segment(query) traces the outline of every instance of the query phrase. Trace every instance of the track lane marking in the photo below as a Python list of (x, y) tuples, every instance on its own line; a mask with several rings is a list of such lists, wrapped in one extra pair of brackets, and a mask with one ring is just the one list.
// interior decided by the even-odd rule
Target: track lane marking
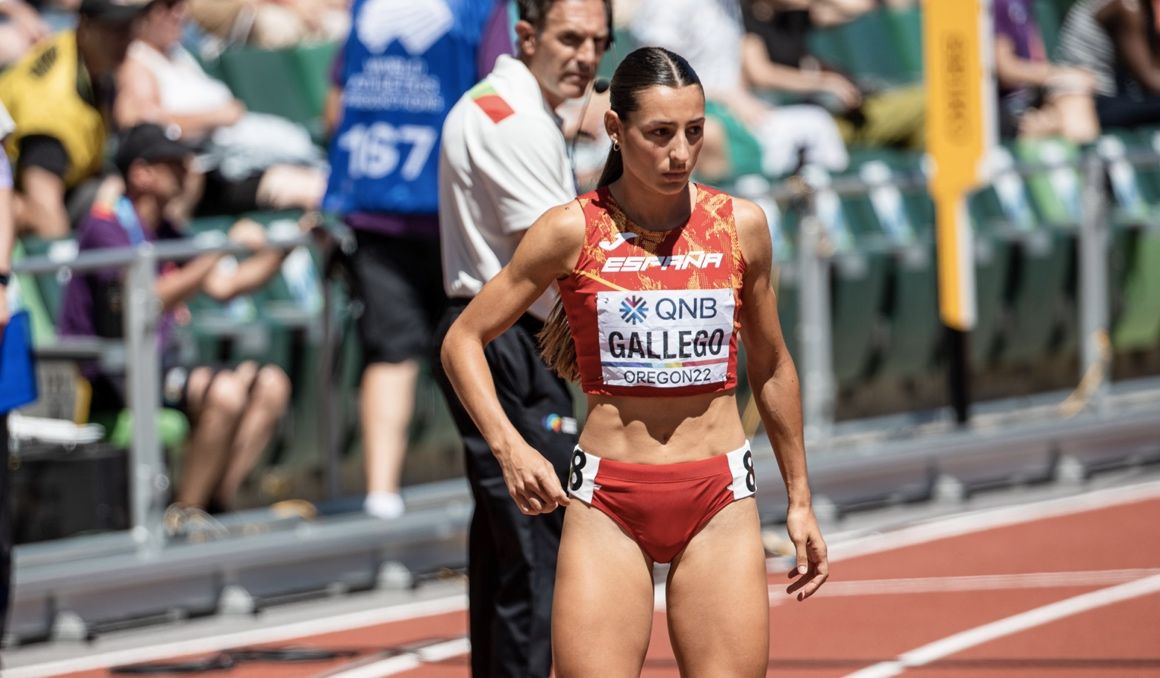
[[(466, 595), (456, 595), (432, 600), (343, 614), (335, 617), (301, 621), (268, 628), (239, 631), (184, 641), (176, 641), (153, 646), (109, 651), (70, 659), (53, 661), (6, 669), (0, 673), (3, 678), (45, 678), (62, 674), (98, 669), (121, 664), (137, 663), (219, 651), (245, 644), (270, 643), (465, 610), (467, 606)], [(1160, 480), (1130, 486), (1109, 488), (1021, 505), (986, 509), (931, 520), (909, 527), (883, 532), (837, 533), (830, 538), (830, 561), (834, 562), (992, 529), (1160, 498)], [(766, 563), (770, 572), (785, 572), (785, 558), (769, 558)], [(664, 589), (658, 586), (657, 605), (664, 606)], [(828, 582), (823, 592), (839, 582)]]
[(441, 661), (466, 654), (470, 652), (470, 641), (465, 637), (456, 639), (421, 648), (399, 655), (353, 668), (325, 674), (327, 678), (381, 678), (420, 668), (422, 665)]
[[(976, 510), (946, 517), (936, 518), (898, 529), (878, 532), (837, 533), (833, 538), (834, 543), (829, 550), (829, 558), (831, 562), (859, 557), (949, 538), (1022, 524), (1109, 508), (1160, 498), (1160, 481), (1152, 481), (1129, 486), (1109, 488), (1022, 504)], [(768, 562), (773, 569), (784, 568), (785, 558), (769, 558)]]
[(466, 610), (467, 604), (466, 596), (457, 595), (441, 598), (349, 613), (327, 618), (312, 619), (183, 641), (177, 641), (146, 647), (118, 650), (76, 658), (7, 669), (0, 673), (3, 678), (38, 678), (98, 669), (117, 665), (141, 663), (191, 655), (205, 654), (248, 645), (271, 643), (332, 633)]
[[(1105, 586), (1129, 582), (1153, 575), (1160, 575), (1160, 568), (1043, 572), (987, 575), (939, 576), (908, 578), (851, 580), (828, 582), (816, 595), (820, 598), (839, 596), (858, 596), (935, 593), (1022, 589)], [(771, 594), (783, 592), (786, 584), (772, 584), (769, 588)]]
[(1160, 592), (1160, 574), (1065, 599), (957, 633), (901, 654), (894, 660), (881, 662), (849, 674), (844, 678), (892, 678), (911, 668), (921, 667), (979, 645), (1064, 618), (1109, 605)]

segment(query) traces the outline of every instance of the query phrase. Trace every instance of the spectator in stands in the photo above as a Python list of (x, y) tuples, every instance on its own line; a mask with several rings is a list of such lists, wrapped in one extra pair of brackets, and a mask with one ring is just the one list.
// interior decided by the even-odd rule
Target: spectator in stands
[(805, 0), (744, 0), (743, 5), (746, 34), (742, 46), (742, 58), (745, 77), (750, 86), (759, 91), (784, 92), (814, 98), (834, 112), (845, 141), (851, 145), (923, 148), (925, 132), (925, 94), (921, 85), (904, 86), (867, 94), (851, 78), (810, 55), (808, 37), (814, 29), (846, 23), (877, 7), (873, 0), (831, 0), (812, 2)]
[(1160, 69), (1156, 66), (1160, 58), (1160, 28), (1157, 24), (1160, 8), (1155, 0), (1079, 0), (1067, 14), (1060, 32), (1057, 58), (1062, 64), (1085, 69), (1095, 75), (1095, 102), (1099, 123), (1104, 127), (1127, 127), (1160, 122)]
[(309, 42), (331, 42), (343, 39), (349, 30), (348, 4), (342, 0), (191, 0), (190, 10), (195, 21), (206, 31), (225, 44), (246, 43), (262, 49), (279, 49)]
[[(191, 420), (191, 433), (187, 443), (175, 500), (179, 508), (221, 510), (231, 508), (241, 484), (270, 441), (288, 403), (291, 383), (281, 368), (247, 362), (233, 368), (179, 365), (176, 361), (173, 330), (184, 301), (199, 292), (221, 301), (245, 294), (261, 286), (278, 271), (286, 252), (261, 249), (266, 241), (263, 228), (254, 222), (242, 219), (229, 230), (230, 239), (256, 252), (231, 270), (219, 266), (222, 254), (205, 254), (181, 265), (163, 264), (154, 290), (164, 312), (160, 328), (164, 404), (183, 410)], [(98, 203), (78, 227), (77, 240), (81, 251), (132, 245), (182, 237), (175, 225), (164, 218), (167, 203), (179, 196), (192, 154), (186, 147), (168, 137), (161, 127), (147, 123), (127, 131), (116, 154), (116, 165), (125, 178), (126, 192), (112, 204)], [(58, 325), (62, 336), (121, 336), (122, 274), (111, 270), (73, 277), (65, 291)], [(84, 369), (93, 389), (92, 403), (120, 410), (126, 404), (125, 380), (119, 375), (109, 375), (89, 366)]]
[(306, 130), (275, 116), (247, 112), (243, 103), (234, 97), (223, 83), (210, 77), (180, 42), (188, 7), (188, 0), (156, 0), (142, 16), (140, 33), (120, 71), (115, 111), (117, 124), (124, 128), (143, 122), (153, 122), (173, 130), (186, 142), (203, 145), (210, 168), (202, 175), (195, 175), (187, 202), (196, 202), (193, 214), (235, 214), (256, 209), (317, 208), (325, 188), (325, 174), (317, 164), (307, 164), (319, 157)]
[(36, 44), (49, 36), (51, 31), (33, 7), (20, 0), (2, 0), (0, 4), (0, 70), (15, 63)]
[[(741, 46), (744, 33), (738, 0), (641, 0), (634, 15), (632, 32), (638, 44), (664, 47), (684, 55), (701, 77), (706, 89), (707, 105), (710, 120), (720, 119), (723, 111), (743, 124), (761, 148), (760, 171), (773, 176), (784, 175), (796, 169), (800, 159), (834, 171), (844, 169), (848, 162), (847, 150), (836, 125), (825, 109), (813, 105), (774, 106), (754, 95), (744, 84)], [(716, 179), (718, 174), (736, 174), (737, 162), (724, 147), (732, 143), (723, 132), (730, 126), (707, 124), (700, 173), (707, 180)]]
[[(8, 412), (0, 412), (0, 499), (0, 556), (0, 639), (4, 638), (10, 595), (11, 571), (11, 553), (13, 545), (13, 534), (10, 511), (11, 500), (8, 456), (9, 442), (7, 422)], [(12, 190), (13, 186), (11, 168), (6, 156), (0, 153), (0, 346), (9, 317), (8, 290), (11, 272), (11, 253), (15, 235)], [(14, 130), (14, 124), (4, 105), (0, 102), (0, 143)]]
[(96, 181), (82, 187), (87, 180), (99, 180), (113, 95), (113, 76), (124, 60), (137, 19), (145, 6), (145, 0), (83, 0), (76, 30), (63, 32), (38, 46), (13, 67), (0, 75), (0, 100), (12, 114), (17, 125), (5, 148), (16, 170), (16, 229), (45, 238), (62, 238), (70, 232), (70, 212), (79, 216), (87, 211), (87, 204), (96, 192)]
[[(378, 0), (358, 1), (352, 9), (354, 27), (341, 53), (334, 86), (340, 89), (341, 111), (331, 148), (332, 170), (325, 208), (342, 215), (355, 234), (358, 245), (350, 260), (358, 295), (363, 302), (358, 327), (365, 363), (360, 394), (362, 436), (367, 472), (367, 495), (364, 506), (369, 514), (387, 520), (403, 513), (400, 482), (420, 360), (430, 356), (432, 333), (446, 306), (440, 262), (439, 231), (438, 159), (443, 121), (454, 102), (483, 75), (498, 56), (482, 52), (485, 26), (507, 31), (506, 22), (488, 22), (494, 3), (464, 0), (422, 4), (409, 11), (406, 26), (390, 29), (392, 5)], [(426, 27), (415, 36), (395, 40), (392, 31), (415, 30)], [(398, 139), (382, 135), (382, 129), (397, 130)], [(402, 157), (388, 161), (397, 147)]]
[(1041, 33), (1035, 19), (1031, 0), (993, 0), (992, 8), (995, 37), (994, 45), (999, 109), (998, 118), (1001, 135), (1008, 138), (1016, 136), (1029, 137), (1062, 136), (1074, 142), (1085, 143), (1093, 141), (1100, 132), (1093, 99), (1095, 80), (1091, 73), (1081, 68), (1053, 64), (1048, 60)]

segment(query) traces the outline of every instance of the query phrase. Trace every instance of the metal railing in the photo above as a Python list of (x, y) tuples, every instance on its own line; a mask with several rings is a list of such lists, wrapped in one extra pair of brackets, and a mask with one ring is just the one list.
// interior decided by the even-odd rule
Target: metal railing
[[(145, 552), (154, 552), (163, 546), (162, 501), (168, 486), (157, 427), (159, 405), (160, 356), (155, 349), (160, 311), (153, 292), (158, 262), (182, 260), (209, 253), (247, 254), (249, 249), (229, 242), (224, 233), (208, 232), (186, 241), (172, 241), (137, 247), (90, 251), (69, 257), (35, 257), (16, 262), (15, 273), (50, 274), (66, 269), (79, 273), (116, 267), (126, 270), (124, 332), (127, 354), (134, 358), (124, 362), (133, 415), (133, 435), (130, 453), (132, 496), (131, 534), (134, 542)], [(768, 197), (781, 203), (791, 203), (803, 212), (795, 255), (801, 316), (799, 325), (804, 419), (809, 443), (825, 447), (833, 430), (837, 383), (833, 372), (830, 281), (836, 251), (814, 201), (818, 188), (798, 178), (772, 188)], [(1104, 181), (1110, 161), (1127, 162), (1133, 167), (1160, 166), (1160, 156), (1153, 153), (1128, 152), (1111, 160), (1094, 151), (1083, 154), (1078, 165), (1083, 177), (1082, 216), (1077, 225), (1081, 254), (1079, 260), (1079, 323), (1081, 334), (1080, 382), (1085, 383), (1081, 399), (1098, 409), (1103, 408), (1111, 365), (1108, 344), (1108, 207)], [(902, 190), (925, 188), (926, 180), (922, 172), (896, 172), (883, 182), (871, 182), (855, 177), (836, 177), (823, 188), (840, 196), (860, 195), (884, 186)], [(328, 398), (319, 419), (319, 446), (324, 458), (328, 493), (332, 498), (338, 491), (338, 443), (332, 399)], [(323, 370), (327, 370), (334, 357), (335, 341), (329, 285), (324, 282), (321, 349)], [(109, 343), (85, 340), (38, 348), (44, 354), (108, 353)], [(1017, 163), (1002, 171), (1025, 176), (1077, 166), (1069, 163)], [(309, 235), (285, 239), (272, 238), (268, 246), (285, 249), (312, 243)], [(343, 246), (344, 240), (329, 240), (327, 247)], [(320, 383), (329, 384), (329, 372)]]
[[(129, 450), (130, 510), (129, 533), (139, 552), (146, 555), (157, 553), (165, 544), (163, 520), (166, 493), (169, 488), (158, 425), (161, 403), (161, 353), (158, 348), (161, 305), (154, 292), (159, 262), (183, 261), (207, 254), (248, 255), (254, 250), (229, 241), (224, 232), (205, 232), (187, 240), (147, 243), (137, 246), (91, 250), (66, 256), (46, 256), (26, 258), (13, 263), (13, 272), (34, 275), (57, 274), (65, 270), (73, 274), (113, 269), (125, 270), (124, 293), (123, 334), (127, 358), (124, 362), (129, 407), (132, 412), (132, 442)], [(100, 357), (108, 352), (114, 341), (88, 338), (59, 340), (56, 344), (36, 348), (41, 356)], [(272, 233), (263, 249), (287, 250), (317, 243), (318, 239), (306, 233), (285, 238)], [(331, 310), (325, 303), (322, 313), (328, 316)]]

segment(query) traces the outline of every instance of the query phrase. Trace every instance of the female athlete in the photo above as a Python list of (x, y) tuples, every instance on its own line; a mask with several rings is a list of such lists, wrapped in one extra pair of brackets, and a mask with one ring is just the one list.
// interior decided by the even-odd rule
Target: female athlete
[[(805, 461), (798, 378), (782, 337), (771, 279), (771, 242), (764, 214), (756, 205), (689, 181), (703, 141), (704, 95), (699, 79), (686, 60), (667, 50), (649, 47), (631, 52), (615, 71), (605, 125), (613, 144), (598, 190), (548, 211), (528, 230), (511, 263), (476, 296), (446, 336), (441, 357), (453, 385), (499, 461), (511, 496), (525, 514), (542, 514), (566, 506), (553, 609), (553, 641), (556, 672), (561, 678), (639, 675), (647, 650), (653, 617), (653, 565), (668, 562), (667, 613), (671, 641), (683, 676), (765, 676), (768, 659), (769, 600), (751, 455), (736, 404), (738, 336), (747, 348), (747, 375), (788, 492), (787, 528), (798, 554), (787, 592), (804, 601), (828, 578), (827, 551), (812, 508)], [(546, 362), (567, 378), (578, 379), (588, 398), (588, 413), (565, 489), (549, 463), (517, 434), (495, 393), (483, 351), (487, 343), (510, 325), (555, 282), (561, 298), (541, 337)]]

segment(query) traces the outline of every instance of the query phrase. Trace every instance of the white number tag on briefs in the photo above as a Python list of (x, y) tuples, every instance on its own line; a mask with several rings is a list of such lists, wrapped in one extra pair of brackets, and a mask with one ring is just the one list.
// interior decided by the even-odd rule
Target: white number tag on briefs
[(597, 291), (597, 313), (603, 383), (609, 386), (640, 386), (675, 388), (726, 382), (733, 328), (734, 296), (732, 289), (707, 290)]

